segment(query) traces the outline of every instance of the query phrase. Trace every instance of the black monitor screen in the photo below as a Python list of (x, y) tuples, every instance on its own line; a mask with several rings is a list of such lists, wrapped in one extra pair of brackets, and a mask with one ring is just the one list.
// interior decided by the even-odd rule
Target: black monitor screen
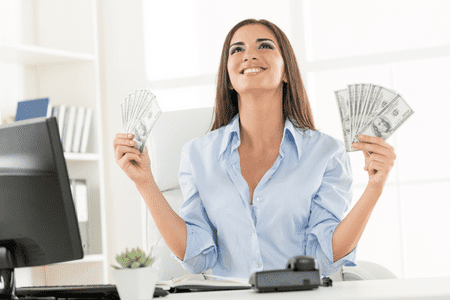
[(21, 121), (0, 127), (0, 272), (10, 272), (17, 267), (37, 266), (79, 259), (83, 258), (83, 253), (77, 219), (58, 127), (55, 116), (47, 118), (39, 118)]

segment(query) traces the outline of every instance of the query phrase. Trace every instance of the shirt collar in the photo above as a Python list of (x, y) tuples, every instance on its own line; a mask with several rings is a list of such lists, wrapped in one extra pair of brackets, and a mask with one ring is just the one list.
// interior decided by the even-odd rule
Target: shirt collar
[(237, 137), (238, 141), (238, 145), (236, 147), (240, 144), (240, 139), (239, 118), (239, 113), (236, 114), (236, 115), (227, 126), (220, 128), (219, 130), (223, 129), (225, 130), (221, 144), (218, 159), (219, 160), (222, 158), (225, 151), (228, 147), (228, 145), (232, 142), (233, 138), (233, 133), (235, 133)]
[[(219, 152), (218, 159), (219, 160), (224, 157), (224, 153), (231, 143), (232, 148), (236, 148), (240, 145), (239, 112), (236, 115), (226, 127), (221, 129), (225, 130), (221, 143)], [(283, 149), (283, 144), (287, 142), (283, 141), (286, 139), (292, 141), (295, 146), (296, 151), (297, 155), (297, 159), (299, 162), (302, 152), (302, 141), (304, 133), (304, 130), (295, 127), (287, 117), (285, 124), (284, 132), (283, 137), (281, 144), (281, 148)], [(232, 143), (234, 134), (237, 138), (237, 143)], [(281, 154), (284, 156), (284, 153)]]
[(305, 131), (304, 129), (296, 128), (292, 123), (289, 118), (286, 118), (284, 133), (283, 139), (281, 144), (283, 145), (285, 139), (286, 139), (288, 135), (290, 137), (288, 139), (292, 141), (295, 146), (295, 147), (297, 154), (297, 161), (300, 161), (300, 158), (302, 154), (302, 144), (304, 132)]

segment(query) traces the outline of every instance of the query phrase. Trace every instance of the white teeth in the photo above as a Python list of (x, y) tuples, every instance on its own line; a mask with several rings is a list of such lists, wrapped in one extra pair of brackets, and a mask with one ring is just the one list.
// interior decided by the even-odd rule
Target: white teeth
[(254, 73), (262, 71), (261, 70), (261, 68), (251, 68), (253, 69), (248, 69), (244, 70), (244, 74), (250, 73)]

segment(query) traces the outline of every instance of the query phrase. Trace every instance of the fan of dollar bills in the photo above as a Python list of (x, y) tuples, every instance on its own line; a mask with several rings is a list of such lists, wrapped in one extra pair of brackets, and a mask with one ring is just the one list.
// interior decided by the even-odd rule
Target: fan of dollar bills
[(380, 137), (385, 140), (389, 137), (413, 114), (413, 111), (398, 92), (373, 84), (352, 84), (346, 89), (335, 91), (335, 94), (340, 114), (346, 152), (359, 151), (351, 146), (353, 142), (360, 142), (358, 135), (367, 135), (376, 137)]
[(148, 90), (144, 89), (140, 89), (128, 95), (125, 100), (121, 105), (122, 116), (122, 120), (124, 132), (135, 134), (133, 139), (136, 143), (135, 146), (142, 154), (144, 151), (146, 142), (151, 131), (161, 114), (161, 110), (155, 96)]

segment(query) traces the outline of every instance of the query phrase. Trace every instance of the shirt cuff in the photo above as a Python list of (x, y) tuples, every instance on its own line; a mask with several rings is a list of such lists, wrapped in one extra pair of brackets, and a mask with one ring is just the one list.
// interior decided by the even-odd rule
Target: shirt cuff
[(202, 273), (211, 268), (215, 264), (217, 256), (216, 246), (210, 241), (211, 239), (207, 233), (200, 230), (195, 230), (198, 226), (191, 225), (186, 223), (187, 233), (187, 238), (185, 255), (184, 260), (180, 260), (177, 256), (171, 253), (171, 257), (178, 261), (186, 270), (192, 273)]
[(327, 276), (336, 273), (343, 266), (356, 266), (356, 254), (357, 246), (349, 253), (345, 256), (333, 263), (333, 257), (332, 238), (335, 230), (337, 226), (335, 226), (329, 233), (324, 240), (317, 243), (316, 250), (312, 253), (316, 253), (316, 257), (318, 261), (319, 268), (321, 269), (321, 276)]

